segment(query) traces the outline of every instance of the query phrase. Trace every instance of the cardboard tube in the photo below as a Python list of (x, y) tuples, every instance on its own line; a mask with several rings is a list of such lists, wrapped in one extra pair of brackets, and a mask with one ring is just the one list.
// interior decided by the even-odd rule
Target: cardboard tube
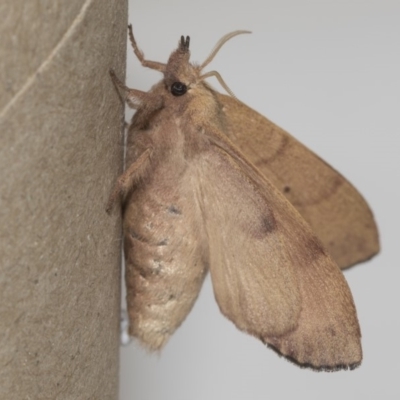
[(107, 72), (112, 67), (123, 80), (126, 54), (127, 0), (54, 1), (27, 2), (23, 0), (5, 0), (0, 7), (0, 64), (0, 317), (0, 399), (117, 399), (118, 393), (120, 275), (120, 223), (117, 209), (109, 216), (105, 211), (108, 197), (122, 168), (122, 145), (123, 105)]

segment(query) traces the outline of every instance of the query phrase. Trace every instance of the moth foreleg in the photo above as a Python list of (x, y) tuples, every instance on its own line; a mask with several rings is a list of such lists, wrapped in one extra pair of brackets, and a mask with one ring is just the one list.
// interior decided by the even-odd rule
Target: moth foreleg
[(148, 148), (137, 158), (135, 162), (131, 164), (127, 170), (119, 177), (111, 194), (108, 201), (106, 210), (109, 214), (114, 204), (117, 199), (123, 199), (129, 192), (133, 187), (135, 183), (144, 172), (149, 164), (151, 150), (152, 149)]
[(128, 27), (130, 41), (133, 48), (135, 54), (140, 62), (142, 66), (150, 68), (159, 71), (163, 73), (165, 71), (166, 65), (166, 64), (161, 63), (153, 61), (146, 60), (143, 53), (138, 47), (135, 39), (133, 35), (132, 26), (133, 25), (129, 24)]
[(110, 69), (109, 73), (115, 86), (122, 91), (124, 95), (124, 99), (132, 109), (138, 109), (142, 104), (147, 95), (148, 94), (139, 90), (128, 88), (124, 83), (119, 80), (114, 71), (114, 70)]

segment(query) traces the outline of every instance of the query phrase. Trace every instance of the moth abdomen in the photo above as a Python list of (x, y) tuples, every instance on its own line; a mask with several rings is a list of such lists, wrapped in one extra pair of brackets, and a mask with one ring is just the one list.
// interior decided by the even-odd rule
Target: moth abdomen
[[(127, 298), (130, 323), (130, 333), (141, 341), (144, 346), (151, 350), (157, 350), (163, 347), (173, 333), (180, 325), (191, 309), (197, 297), (207, 269), (203, 262), (202, 232), (195, 228), (197, 218), (193, 192), (189, 187), (183, 194), (176, 189), (175, 181), (187, 179), (185, 169), (175, 165), (175, 169), (171, 168), (168, 158), (156, 166), (153, 177), (133, 192), (125, 206), (124, 222)], [(174, 172), (176, 179), (162, 179), (162, 171), (168, 167), (170, 172)]]
[(168, 210), (169, 213), (176, 215), (181, 215), (181, 210), (174, 205), (170, 205), (167, 210)]

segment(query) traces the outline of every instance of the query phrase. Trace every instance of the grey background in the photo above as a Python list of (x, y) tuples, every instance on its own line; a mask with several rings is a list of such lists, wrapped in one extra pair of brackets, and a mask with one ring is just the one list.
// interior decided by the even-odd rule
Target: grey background
[[(158, 399), (178, 400), (271, 399), (303, 398), (308, 399), (400, 399), (398, 382), (400, 369), (399, 268), (399, 167), (400, 17), (400, 1), (347, 1), (329, 0), (229, 1), (131, 0), (129, 17), (138, 43), (148, 59), (165, 62), (182, 34), (191, 36), (192, 61), (203, 61), (221, 36), (236, 29), (250, 29), (254, 34), (240, 36), (227, 43), (207, 70), (218, 70), (237, 97), (291, 133), (347, 177), (360, 191), (371, 205), (380, 229), (382, 253), (369, 262), (344, 272), (356, 301), (363, 337), (364, 361), (360, 368), (352, 372), (320, 373), (299, 369), (263, 346), (261, 342), (240, 332), (219, 313), (208, 277), (194, 309), (160, 355), (149, 355), (136, 343), (121, 348), (121, 399), (149, 400)], [(145, 90), (160, 79), (159, 73), (142, 68), (128, 48), (127, 86)], [(210, 83), (222, 91), (217, 82), (210, 78)]]

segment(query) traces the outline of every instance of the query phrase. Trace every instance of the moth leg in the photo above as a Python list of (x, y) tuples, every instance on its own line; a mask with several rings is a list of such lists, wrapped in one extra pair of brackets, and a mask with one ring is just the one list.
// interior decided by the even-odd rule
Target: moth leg
[(126, 195), (132, 188), (140, 175), (143, 173), (147, 166), (150, 159), (151, 149), (148, 149), (139, 156), (135, 162), (131, 164), (129, 168), (119, 177), (115, 186), (109, 198), (106, 209), (107, 213), (110, 212), (116, 200), (119, 199), (124, 198)]
[(114, 71), (115, 70), (110, 69), (109, 73), (115, 86), (119, 89), (124, 93), (124, 98), (130, 107), (134, 109), (138, 109), (141, 104), (142, 104), (144, 99), (145, 99), (147, 94), (146, 93), (139, 90), (129, 88), (123, 83), (122, 83), (116, 75)]
[(144, 53), (138, 48), (136, 41), (133, 35), (132, 26), (133, 25), (129, 24), (128, 27), (130, 41), (133, 48), (135, 54), (140, 62), (142, 66), (150, 68), (159, 71), (163, 73), (165, 71), (166, 65), (166, 64), (161, 63), (153, 61), (146, 60), (144, 57)]

